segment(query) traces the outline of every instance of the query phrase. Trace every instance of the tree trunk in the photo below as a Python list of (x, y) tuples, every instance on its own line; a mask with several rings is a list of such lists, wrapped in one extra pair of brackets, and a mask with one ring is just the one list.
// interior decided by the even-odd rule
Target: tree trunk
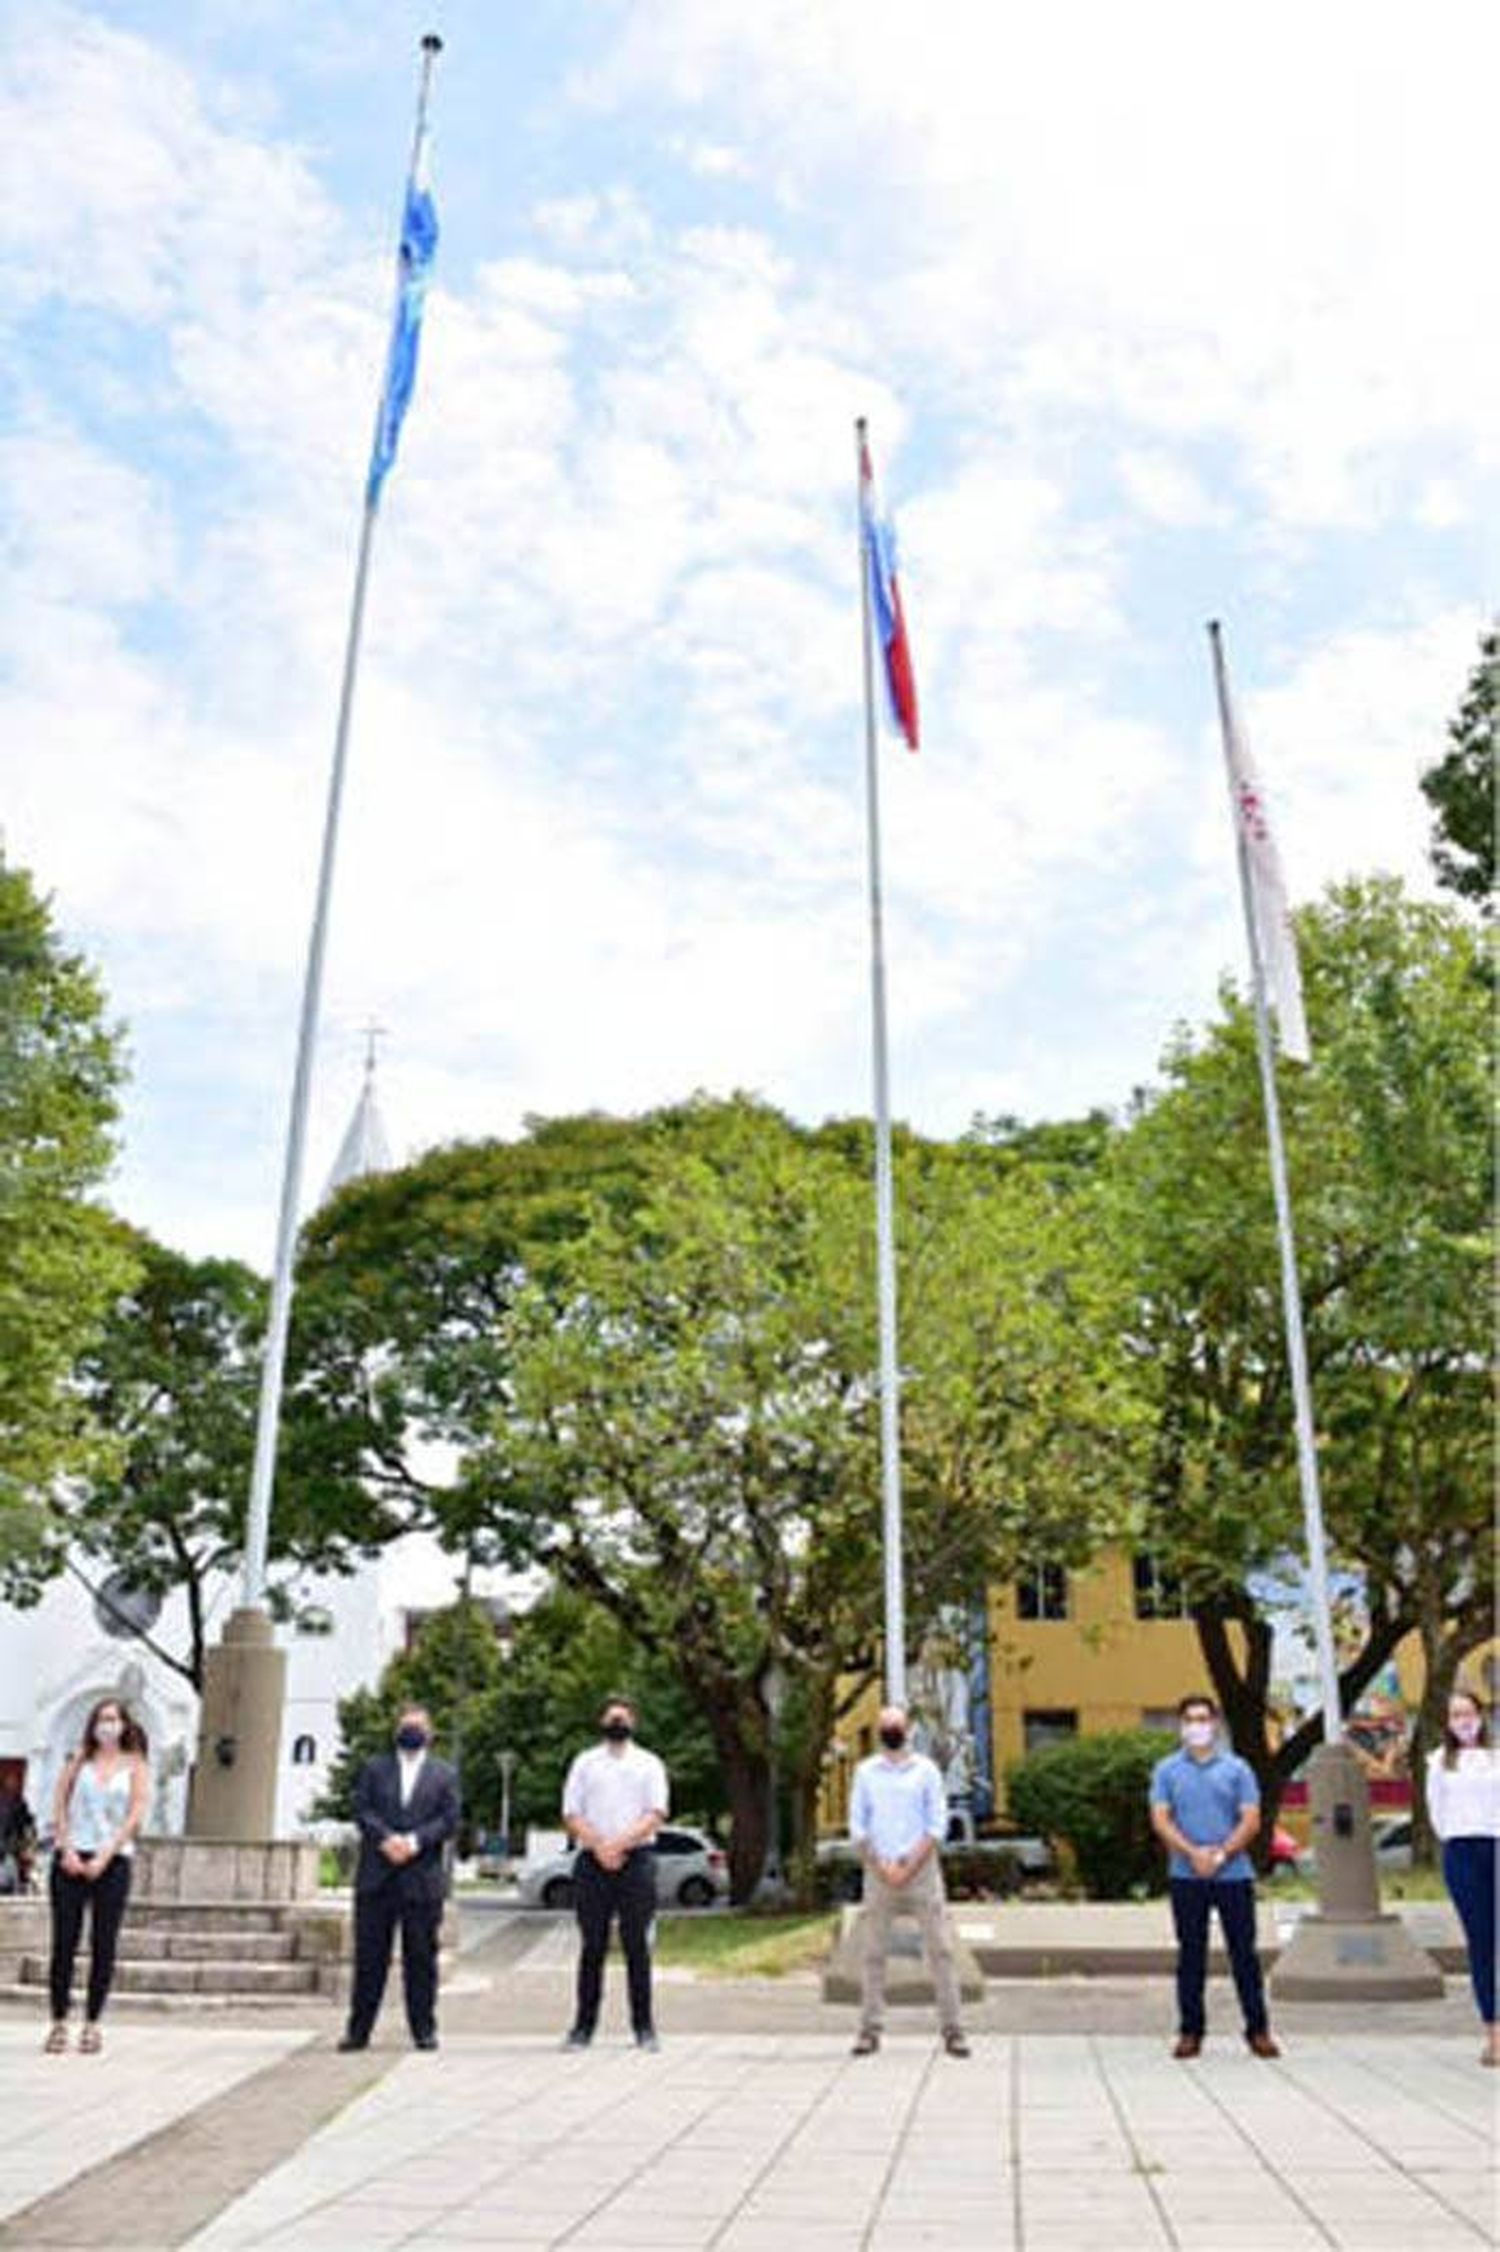
[(743, 1905), (751, 1898), (763, 1874), (768, 1838), (768, 1800), (771, 1776), (767, 1759), (746, 1745), (731, 1721), (723, 1722), (715, 1715), (712, 1727), (723, 1768), (731, 1825), (728, 1851), (731, 1905)]
[(1493, 1631), (1492, 1622), (1482, 1614), (1472, 1621), (1461, 1613), (1456, 1618), (1445, 1614), (1440, 1598), (1424, 1602), (1418, 1625), (1424, 1657), (1424, 1688), (1410, 1750), (1412, 1789), (1412, 1845), (1414, 1865), (1433, 1866), (1439, 1857), (1426, 1806), (1425, 1773), (1427, 1755), (1443, 1742), (1447, 1703), (1464, 1657)]
[[(1273, 1834), (1284, 1790), (1324, 1735), (1321, 1709), (1307, 1717), (1276, 1746), (1271, 1746), (1268, 1723), (1272, 1629), (1246, 1596), (1199, 1606), (1193, 1614), (1205, 1660), (1229, 1729), (1233, 1748), (1253, 1768), (1261, 1793), (1261, 1823), (1251, 1854), (1261, 1872), (1268, 1868)], [(1339, 1674), (1340, 1703), (1347, 1713), (1414, 1622), (1404, 1617), (1372, 1621), (1368, 1635), (1352, 1663)], [(1237, 1663), (1227, 1630), (1232, 1620), (1246, 1635), (1247, 1657), (1243, 1673)]]
[(801, 1745), (793, 1773), (793, 1844), (791, 1871), (796, 1906), (806, 1909), (815, 1906), (817, 1815), (823, 1775), (824, 1758), (833, 1730), (834, 1682), (825, 1678), (810, 1692)]

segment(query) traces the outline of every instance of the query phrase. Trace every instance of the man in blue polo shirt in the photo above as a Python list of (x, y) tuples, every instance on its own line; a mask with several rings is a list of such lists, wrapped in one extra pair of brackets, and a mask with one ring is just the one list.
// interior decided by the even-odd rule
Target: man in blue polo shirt
[(1178, 1948), (1177, 1982), (1179, 2034), (1172, 2054), (1186, 2060), (1200, 2054), (1205, 2031), (1205, 1991), (1210, 1915), (1217, 1909), (1242, 2010), (1246, 2043), (1255, 2055), (1272, 2059), (1281, 2054), (1269, 2031), (1264, 1988), (1256, 1946), (1256, 1915), (1253, 1866), (1245, 1849), (1259, 1830), (1259, 1787), (1249, 1763), (1218, 1746), (1218, 1707), (1206, 1694), (1183, 1697), (1177, 1709), (1183, 1748), (1157, 1762), (1150, 1783), (1150, 1821), (1170, 1853), (1170, 1894)]

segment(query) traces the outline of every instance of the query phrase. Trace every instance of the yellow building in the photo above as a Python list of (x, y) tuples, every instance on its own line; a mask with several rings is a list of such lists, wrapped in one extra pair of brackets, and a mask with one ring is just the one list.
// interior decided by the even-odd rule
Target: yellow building
[(1180, 1599), (1150, 1561), (1112, 1550), (1077, 1571), (1050, 1564), (1035, 1568), (1018, 1581), (990, 1588), (987, 1607), (991, 1762), (998, 1812), (1003, 1812), (1005, 1768), (1031, 1750), (1076, 1734), (1149, 1726), (1177, 1729), (1176, 1703), (1184, 1694), (1207, 1686), (1198, 1636)]
[[(981, 1793), (978, 1812), (1004, 1817), (1006, 1768), (1031, 1750), (1073, 1735), (1153, 1725), (1176, 1733), (1178, 1699), (1191, 1691), (1212, 1690), (1197, 1635), (1178, 1592), (1150, 1559), (1112, 1549), (1077, 1571), (1047, 1564), (989, 1590), (985, 1607), (987, 1658), (969, 1702), (969, 1723), (982, 1738), (979, 1765), (993, 1781), (993, 1797)], [(1372, 1776), (1404, 1774), (1408, 1717), (1421, 1702), (1423, 1675), (1420, 1643), (1413, 1633), (1397, 1648), (1394, 1681), (1363, 1699), (1353, 1736), (1365, 1752)], [(842, 1723), (827, 1758), (819, 1827), (826, 1835), (845, 1832), (852, 1770), (874, 1747), (879, 1691), (873, 1687)], [(1500, 1681), (1496, 1644), (1469, 1659), (1462, 1672), (1494, 1704)], [(1240, 1630), (1230, 1625), (1237, 1663), (1245, 1656)], [(1377, 1740), (1388, 1708), (1390, 1753)], [(911, 1701), (926, 1704), (914, 1679)]]

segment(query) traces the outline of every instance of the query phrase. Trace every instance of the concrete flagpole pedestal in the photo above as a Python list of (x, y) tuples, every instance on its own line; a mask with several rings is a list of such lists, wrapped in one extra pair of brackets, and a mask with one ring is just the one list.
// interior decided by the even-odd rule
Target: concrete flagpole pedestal
[[(884, 1983), (886, 2007), (935, 2005), (934, 1984), (923, 1954), (919, 1927), (914, 1911), (895, 1908)], [(862, 1907), (850, 1904), (842, 1910), (839, 1929), (822, 1976), (821, 1992), (824, 2003), (858, 2005), (862, 1999), (865, 1944)], [(984, 2001), (985, 1976), (971, 1947), (958, 1935), (950, 1902), (947, 1908), (957, 1981), (962, 2002), (970, 2004)]]
[(1412, 1937), (1399, 1916), (1381, 1909), (1370, 1828), (1367, 1781), (1357, 1758), (1347, 1743), (1321, 1744), (1307, 1764), (1312, 1835), (1317, 1860), (1319, 1907), (1299, 1920), (1269, 1979), (1270, 1992), (1276, 2001), (1409, 2000), (1440, 1998), (1445, 1988), (1441, 1970)]

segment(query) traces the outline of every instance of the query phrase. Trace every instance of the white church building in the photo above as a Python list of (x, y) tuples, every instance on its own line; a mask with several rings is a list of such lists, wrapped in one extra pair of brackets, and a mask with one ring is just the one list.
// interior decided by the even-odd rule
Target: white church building
[[(190, 1764), (195, 1756), (198, 1700), (190, 1681), (157, 1653), (185, 1654), (189, 1647), (186, 1596), (177, 1591), (163, 1601), (69, 1570), (51, 1583), (36, 1607), (0, 1606), (0, 1783), (22, 1791), (40, 1827), (48, 1828), (57, 1779), (92, 1704), (106, 1695), (120, 1696), (145, 1728), (150, 1742), (154, 1797), (147, 1829), (156, 1834), (178, 1834), (185, 1825)], [(277, 1631), (287, 1655), (287, 1684), (277, 1788), (276, 1833), (288, 1837), (307, 1829), (338, 1747), (337, 1705), (356, 1688), (374, 1685), (387, 1661), (406, 1646), (413, 1617), (453, 1603), (458, 1591), (457, 1564), (427, 1535), (413, 1535), (393, 1545), (350, 1576), (308, 1574), (296, 1587), (296, 1622)], [(361, 1093), (325, 1193), (393, 1162), (375, 1096), (373, 1044)], [(238, 1584), (228, 1576), (207, 1595), (209, 1641), (235, 1604)]]

